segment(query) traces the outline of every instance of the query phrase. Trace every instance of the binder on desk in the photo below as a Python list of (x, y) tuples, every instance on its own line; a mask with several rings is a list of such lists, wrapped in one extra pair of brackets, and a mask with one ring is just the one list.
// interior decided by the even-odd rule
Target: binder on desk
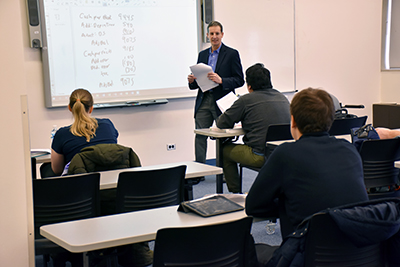
[(179, 206), (178, 211), (187, 212), (193, 212), (198, 214), (204, 217), (207, 217), (227, 213), (242, 210), (245, 208), (238, 204), (222, 195), (211, 195), (213, 196), (205, 197), (200, 199), (189, 201), (182, 202)]

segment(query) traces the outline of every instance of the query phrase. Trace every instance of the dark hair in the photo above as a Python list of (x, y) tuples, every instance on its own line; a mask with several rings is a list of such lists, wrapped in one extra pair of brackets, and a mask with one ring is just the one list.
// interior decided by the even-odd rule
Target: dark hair
[(335, 110), (334, 109), (334, 105), (330, 94), (325, 91), (321, 89), (308, 88), (302, 90), (295, 95), (292, 100), (290, 106), (290, 111), (297, 126), (298, 130), (302, 133), (323, 132), (327, 132), (330, 128), (334, 119)]
[(221, 23), (217, 21), (212, 21), (208, 24), (207, 28), (207, 32), (209, 32), (209, 28), (215, 26), (219, 26), (221, 30), (222, 33), (223, 31), (223, 27)]
[(271, 80), (270, 72), (267, 68), (266, 69), (262, 63), (257, 63), (247, 69), (246, 72), (246, 83), (251, 86), (251, 89), (256, 90), (271, 88), (273, 88)]

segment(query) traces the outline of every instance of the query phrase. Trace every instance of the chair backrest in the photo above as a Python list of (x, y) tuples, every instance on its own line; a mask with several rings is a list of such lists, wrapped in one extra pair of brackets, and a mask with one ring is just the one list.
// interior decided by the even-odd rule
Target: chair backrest
[(37, 177), (36, 163), (36, 159), (35, 157), (31, 157), (31, 171), (32, 179), (36, 179)]
[(118, 180), (116, 202), (116, 212), (120, 213), (162, 207), (180, 204), (184, 199), (184, 184), (186, 169), (186, 165), (176, 167), (152, 170), (134, 171), (121, 172), (119, 175)]
[(308, 229), (305, 246), (305, 262), (304, 266), (330, 266), (334, 267), (339, 266), (344, 266), (348, 267), (357, 266), (384, 266), (383, 253), (383, 248), (379, 243), (363, 247), (356, 247), (345, 235), (339, 228), (328, 213), (318, 213), (312, 217)]
[(266, 138), (266, 142), (271, 141), (288, 140), (293, 139), (290, 129), (290, 124), (270, 124), (268, 128)]
[(341, 119), (335, 119), (332, 124), (331, 129), (330, 127), (329, 133), (331, 136), (338, 135), (342, 135), (351, 134), (351, 129), (356, 127), (360, 127), (366, 124), (367, 116), (362, 116), (364, 117), (347, 118)]
[(55, 177), (59, 176), (54, 173), (51, 167), (51, 162), (44, 162), (46, 163), (42, 163), (39, 170), (40, 170), (40, 174), (41, 178)]
[(39, 228), (43, 225), (93, 217), (98, 216), (99, 212), (99, 195), (100, 173), (87, 174), (65, 177), (42, 179), (37, 179), (33, 180), (34, 219), (35, 233), (35, 238), (41, 238), (39, 234)]
[[(368, 140), (363, 142), (360, 148), (360, 153), (363, 163), (364, 181), (366, 188), (388, 186), (393, 185), (398, 182), (398, 178), (399, 170), (395, 167), (394, 162), (400, 160), (400, 139), (388, 139)], [(390, 195), (382, 193), (382, 197), (390, 197)]]
[(245, 262), (246, 260), (245, 254), (253, 218), (247, 217), (236, 221), (225, 223), (205, 226), (181, 228), (167, 228), (158, 230), (155, 242), (153, 264), (154, 267), (168, 266), (197, 266), (195, 267), (210, 266), (246, 266)]

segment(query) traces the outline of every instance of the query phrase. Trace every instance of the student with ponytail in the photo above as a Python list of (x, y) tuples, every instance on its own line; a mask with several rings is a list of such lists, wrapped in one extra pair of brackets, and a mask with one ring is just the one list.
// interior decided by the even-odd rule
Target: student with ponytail
[(117, 143), (118, 132), (111, 121), (108, 119), (91, 118), (91, 114), (93, 110), (93, 98), (89, 91), (82, 89), (77, 89), (72, 92), (70, 98), (68, 108), (72, 113), (74, 118), (74, 121), (72, 125), (60, 128), (56, 133), (52, 142), (51, 159), (51, 166), (54, 173), (58, 175), (62, 174), (65, 167), (71, 160), (75, 154), (79, 153), (82, 148), (99, 144)]

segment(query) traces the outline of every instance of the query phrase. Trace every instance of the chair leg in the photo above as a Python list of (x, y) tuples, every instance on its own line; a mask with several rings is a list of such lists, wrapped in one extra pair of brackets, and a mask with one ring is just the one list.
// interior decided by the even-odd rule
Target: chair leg
[(50, 261), (50, 255), (49, 254), (45, 254), (44, 256), (43, 254), (43, 266), (46, 267), (48, 266), (48, 262)]
[(243, 165), (242, 167), (239, 163), (239, 192), (241, 195), (242, 191), (242, 187), (243, 175)]

